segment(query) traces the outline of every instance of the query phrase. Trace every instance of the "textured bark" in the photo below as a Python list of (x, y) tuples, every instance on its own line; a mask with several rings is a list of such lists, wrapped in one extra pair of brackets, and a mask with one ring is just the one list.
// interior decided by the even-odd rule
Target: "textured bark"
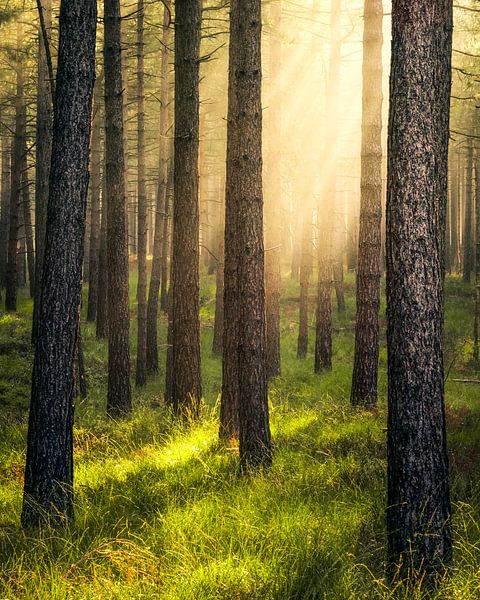
[(52, 101), (52, 83), (49, 71), (45, 41), (50, 46), (52, 19), (52, 0), (41, 0), (42, 13), (45, 29), (39, 28), (38, 39), (37, 104), (36, 139), (35, 226), (35, 249), (36, 259), (34, 307), (32, 329), (32, 342), (35, 343), (38, 323), (38, 315), (43, 267), (43, 258), (45, 242), (46, 218), (49, 193), (49, 179), (51, 155), (53, 110)]
[[(273, 98), (270, 103), (269, 118), (269, 130), (273, 135), (269, 141), (268, 166), (269, 183), (266, 201), (266, 246), (265, 269), (266, 309), (266, 348), (267, 374), (268, 378), (273, 378), (279, 375), (281, 371), (280, 340), (280, 301), (282, 236), (281, 219), (282, 214), (281, 159), (282, 124), (281, 103)], [(270, 49), (270, 86), (272, 91), (281, 79), (281, 62), (282, 56), (281, 25), (282, 5), (280, 0), (272, 3), (270, 8), (271, 18)]]
[(168, 49), (170, 42), (170, 2), (167, 0), (164, 7), (162, 42), (161, 71), (162, 82), (161, 86), (159, 152), (158, 183), (157, 188), (153, 256), (147, 308), (147, 341), (146, 352), (147, 372), (151, 374), (158, 374), (159, 365), (158, 352), (158, 333), (157, 329), (159, 294), (162, 277), (162, 265), (164, 234), (164, 223), (166, 219), (169, 153), (168, 130), (170, 124), (169, 107), (170, 98), (169, 87), (169, 54)]
[(219, 439), (225, 442), (239, 439), (239, 385), (238, 362), (238, 283), (237, 279), (238, 253), (236, 227), (237, 216), (236, 211), (237, 202), (236, 197), (237, 189), (236, 178), (238, 174), (236, 162), (237, 133), (236, 108), (237, 99), (236, 94), (236, 88), (238, 49), (238, 8), (237, 1), (231, 5), (230, 26), (227, 129), (225, 207), (224, 249), (223, 262), (223, 329), (222, 342), (223, 346), (222, 367), (222, 393), (221, 397)]
[(474, 268), (474, 259), (473, 226), (472, 228), (473, 218), (473, 155), (472, 137), (468, 141), (465, 188), (465, 202), (463, 242), (463, 279), (464, 283), (470, 283), (472, 272)]
[(9, 222), (10, 202), (10, 185), (11, 147), (8, 139), (5, 136), (2, 140), (2, 155), (1, 185), (0, 194), (1, 203), (0, 226), (0, 290), (5, 287), (8, 251)]
[(17, 54), (16, 77), (15, 120), (15, 133), (13, 142), (12, 157), (11, 189), (10, 204), (8, 254), (6, 277), (5, 306), (6, 311), (16, 311), (17, 305), (18, 265), (18, 256), (19, 212), (20, 205), (22, 158), (24, 143), (25, 122), (26, 112), (25, 114), (23, 71), (20, 55), (23, 38), (22, 26), (17, 24)]
[[(262, 25), (260, 0), (233, 1), (231, 7), (231, 34), (236, 40), (234, 44), (236, 56), (233, 65), (233, 84), (231, 90), (235, 96), (233, 108), (234, 135), (230, 150), (236, 188), (233, 194), (227, 196), (227, 202), (235, 204), (230, 208), (235, 237), (237, 305), (238, 311), (236, 332), (237, 354), (239, 435), (240, 464), (243, 470), (269, 465), (272, 459), (268, 409), (266, 355), (265, 306), (262, 175), (261, 34)], [(224, 244), (231, 242), (226, 236)]]
[(121, 24), (119, 0), (105, 0), (105, 49), (104, 56), (105, 90), (106, 162), (107, 220), (108, 306), (108, 342), (109, 352), (107, 413), (111, 416), (118, 416), (129, 412), (131, 407), (130, 360), (129, 333), (129, 277), (126, 210), (125, 168), (123, 113), (124, 113), (121, 59)]
[(101, 136), (101, 121), (102, 115), (100, 109), (100, 101), (102, 77), (96, 80), (94, 91), (94, 112), (92, 130), (90, 195), (91, 199), (90, 224), (90, 236), (88, 293), (87, 314), (87, 321), (91, 322), (95, 322), (97, 317), (100, 249), (100, 227), (101, 209), (100, 205), (101, 185), (101, 165), (102, 159)]
[(365, 0), (363, 46), (364, 50), (363, 63), (363, 89), (360, 222), (356, 287), (357, 314), (356, 319), (354, 364), (351, 393), (351, 405), (373, 406), (377, 401), (377, 389), (379, 346), (379, 324), (381, 261), (382, 166), (382, 55), (383, 33), (383, 9), (382, 0)]
[(308, 351), (309, 325), (309, 299), (310, 279), (312, 272), (313, 253), (312, 234), (312, 212), (310, 206), (308, 206), (303, 217), (301, 246), (302, 254), (300, 268), (300, 290), (299, 313), (299, 328), (297, 348), (297, 358), (306, 358)]
[(171, 278), (172, 366), (172, 402), (175, 412), (185, 417), (198, 417), (201, 391), (200, 353), (199, 292), (199, 218), (198, 185), (199, 109), (199, 62), (201, 19), (201, 0), (185, 0), (176, 4), (175, 29), (175, 136), (174, 159), (174, 217)]
[(91, 0), (62, 0), (60, 15), (60, 32), (50, 186), (47, 214), (46, 242), (39, 310), (38, 336), (35, 352), (29, 425), (22, 522), (25, 527), (35, 527), (47, 522), (63, 524), (73, 516), (73, 424), (74, 366), (78, 327), (83, 255), (83, 245), (88, 179), (88, 164), (93, 87), (95, 74), (96, 1)]
[(329, 68), (327, 86), (327, 106), (326, 110), (327, 120), (325, 137), (329, 145), (328, 152), (324, 150), (325, 180), (325, 188), (322, 195), (318, 224), (318, 283), (316, 317), (316, 334), (314, 371), (319, 373), (332, 368), (332, 319), (331, 292), (333, 272), (333, 254), (332, 250), (333, 230), (333, 217), (335, 201), (336, 185), (337, 119), (336, 105), (338, 101), (339, 75), (341, 42), (340, 19), (341, 4), (340, 0), (331, 0), (330, 45)]
[(23, 138), (22, 167), (22, 201), (23, 223), (24, 235), (28, 272), (28, 280), (30, 297), (33, 299), (35, 295), (35, 255), (30, 200), (30, 194), (28, 174), (27, 148), (26, 143), (26, 135), (24, 131)]
[(445, 213), (446, 209), (452, 38), (452, 0), (419, 0), (413, 4), (407, 0), (398, 0), (393, 4), (392, 61), (390, 93), (389, 148), (387, 210), (387, 266), (388, 416), (388, 492), (387, 515), (389, 576), (425, 576), (425, 582), (451, 560), (452, 547), (445, 421), (443, 351)]
[(146, 386), (147, 375), (147, 247), (148, 207), (146, 185), (145, 127), (145, 93), (144, 70), (144, 0), (137, 0), (137, 138), (138, 222), (138, 248), (137, 257), (138, 273), (137, 296), (137, 350), (136, 373), (136, 386)]

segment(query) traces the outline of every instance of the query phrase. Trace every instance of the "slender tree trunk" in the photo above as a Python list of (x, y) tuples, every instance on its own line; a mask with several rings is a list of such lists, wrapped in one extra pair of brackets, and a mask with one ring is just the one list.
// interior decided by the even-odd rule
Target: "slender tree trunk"
[(463, 253), (463, 279), (464, 283), (470, 283), (471, 279), (471, 275), (474, 267), (473, 232), (472, 222), (473, 212), (473, 192), (472, 188), (473, 178), (473, 151), (472, 138), (468, 138), (467, 160), (466, 169), (465, 192), (464, 236)]
[(35, 295), (35, 260), (34, 239), (32, 223), (30, 200), (30, 185), (28, 177), (28, 168), (26, 138), (26, 133), (24, 133), (24, 140), (22, 164), (22, 195), (23, 217), (28, 273), (28, 277), (30, 297), (33, 299)]
[(145, 94), (144, 71), (144, 0), (137, 0), (137, 118), (138, 202), (138, 248), (137, 259), (138, 271), (137, 302), (138, 308), (136, 379), (136, 386), (145, 386), (147, 378), (147, 245), (148, 207), (146, 185), (145, 129)]
[(451, 166), (451, 192), (450, 196), (451, 202), (450, 211), (451, 233), (451, 254), (452, 268), (453, 272), (458, 272), (458, 193), (458, 178), (457, 161), (452, 157)]
[(310, 279), (312, 272), (313, 244), (312, 243), (312, 212), (310, 206), (308, 206), (303, 217), (302, 232), (302, 257), (300, 267), (300, 291), (299, 314), (299, 328), (297, 350), (297, 358), (306, 358), (308, 351), (309, 325), (309, 299)]
[(5, 287), (8, 256), (9, 222), (10, 204), (10, 185), (11, 179), (10, 175), (11, 159), (11, 146), (9, 140), (5, 137), (2, 138), (2, 155), (1, 188), (0, 192), (1, 204), (0, 229), (0, 290)]
[(159, 158), (158, 181), (156, 203), (156, 211), (153, 256), (147, 308), (147, 344), (146, 351), (147, 371), (151, 374), (158, 374), (159, 365), (158, 352), (158, 333), (157, 329), (159, 294), (162, 277), (162, 268), (164, 233), (164, 224), (166, 220), (169, 153), (168, 130), (170, 125), (169, 106), (170, 101), (169, 84), (169, 54), (168, 50), (170, 42), (170, 0), (166, 1), (164, 8), (162, 43), (161, 70), (162, 79), (161, 86), (160, 112)]
[(90, 186), (91, 196), (90, 245), (90, 256), (88, 288), (87, 321), (95, 323), (97, 316), (99, 277), (100, 243), (100, 228), (101, 210), (100, 206), (101, 184), (101, 165), (102, 159), (101, 136), (101, 120), (100, 101), (102, 76), (96, 80), (94, 91), (94, 109), (91, 154), (91, 177)]
[(43, 268), (43, 258), (45, 243), (46, 219), (49, 190), (49, 179), (51, 155), (53, 110), (52, 101), (52, 85), (48, 65), (44, 33), (50, 48), (52, 19), (52, 0), (41, 0), (42, 11), (45, 28), (43, 33), (40, 25), (38, 36), (38, 66), (36, 140), (36, 160), (35, 209), (35, 256), (36, 262), (34, 307), (32, 329), (32, 341), (35, 345), (38, 323), (38, 311), (40, 299), (41, 283)]
[(185, 0), (176, 4), (175, 27), (175, 115), (174, 218), (171, 279), (172, 365), (172, 401), (175, 412), (184, 416), (198, 417), (201, 392), (199, 300), (199, 211), (198, 178), (199, 116), (199, 61), (201, 22), (201, 0)]
[(281, 371), (280, 340), (280, 304), (282, 232), (281, 228), (282, 202), (281, 171), (281, 154), (280, 149), (282, 134), (281, 102), (275, 99), (273, 93), (274, 87), (281, 79), (281, 64), (282, 54), (281, 25), (282, 7), (281, 0), (272, 3), (270, 9), (272, 23), (270, 37), (270, 84), (272, 99), (269, 113), (270, 121), (270, 130), (275, 137), (271, 137), (269, 143), (269, 161), (268, 168), (270, 184), (266, 204), (266, 219), (267, 223), (266, 232), (265, 279), (266, 299), (266, 347), (267, 375), (269, 379), (278, 376)]
[(124, 118), (121, 47), (121, 21), (119, 0), (105, 0), (105, 53), (104, 57), (105, 89), (106, 163), (107, 219), (108, 309), (108, 329), (109, 353), (107, 413), (112, 416), (118, 416), (131, 411), (129, 323), (129, 274), (127, 236), (125, 174), (124, 135)]
[(427, 581), (450, 562), (452, 551), (448, 470), (445, 424), (443, 350), (445, 217), (446, 210), (452, 43), (452, 1), (398, 0), (393, 4), (392, 59), (390, 98), (389, 148), (387, 211), (387, 331), (388, 353), (388, 487), (387, 516), (389, 576), (423, 577)]
[(22, 24), (17, 24), (17, 31), (16, 97), (15, 102), (15, 132), (13, 144), (10, 206), (9, 235), (8, 256), (6, 278), (5, 307), (6, 311), (17, 311), (18, 261), (19, 214), (21, 186), (22, 156), (24, 144), (25, 120), (26, 115), (25, 111), (24, 96), (23, 67), (20, 56), (23, 37)]
[[(228, 218), (232, 219), (235, 238), (236, 280), (238, 316), (236, 325), (238, 397), (240, 463), (244, 470), (269, 465), (272, 459), (268, 407), (266, 351), (263, 208), (262, 179), (261, 32), (262, 25), (260, 0), (234, 0), (231, 5), (231, 35), (235, 40), (233, 46), (236, 54), (230, 67), (233, 71), (233, 83), (230, 90), (235, 96), (232, 115), (234, 131), (230, 150), (236, 188), (227, 195), (227, 203), (235, 203), (227, 210)], [(232, 242), (226, 235), (225, 247)]]
[(337, 121), (337, 114), (336, 105), (338, 98), (341, 39), (340, 24), (341, 0), (331, 0), (330, 46), (329, 69), (327, 87), (327, 110), (326, 138), (329, 144), (328, 152), (324, 150), (325, 176), (326, 180), (318, 222), (319, 235), (318, 240), (319, 259), (318, 264), (318, 285), (316, 319), (315, 372), (319, 373), (332, 368), (332, 319), (331, 292), (333, 272), (333, 254), (332, 250), (333, 230), (333, 215), (335, 203), (336, 187)]
[(225, 181), (222, 176), (219, 188), (220, 195), (219, 200), (219, 215), (217, 237), (216, 253), (218, 261), (215, 269), (216, 277), (216, 298), (215, 307), (214, 330), (212, 349), (213, 354), (218, 356), (222, 355), (223, 347), (224, 315), (224, 255), (225, 251), (224, 247), (225, 223), (225, 211), (223, 198), (225, 197)]
[(62, 0), (60, 14), (60, 34), (57, 79), (56, 105), (53, 138), (50, 189), (47, 213), (46, 241), (39, 311), (38, 334), (33, 371), (22, 521), (23, 527), (36, 527), (46, 522), (64, 524), (73, 517), (73, 425), (74, 367), (79, 315), (87, 192), (90, 127), (95, 66), (96, 1), (91, 0)]
[(479, 340), (480, 318), (480, 153), (477, 149), (475, 164), (475, 179), (476, 183), (475, 188), (475, 228), (476, 232), (475, 247), (475, 306), (474, 329), (474, 342), (473, 355), (474, 361), (478, 364), (480, 360)]
[(360, 225), (358, 250), (357, 289), (356, 293), (357, 307), (354, 366), (351, 393), (351, 404), (369, 407), (377, 403), (377, 389), (379, 346), (379, 311), (380, 307), (381, 249), (382, 173), (382, 55), (383, 33), (383, 9), (382, 0), (366, 0), (364, 13), (363, 102), (362, 130), (361, 190)]
[(108, 276), (107, 253), (107, 216), (106, 193), (106, 174), (104, 168), (103, 177), (102, 206), (101, 217), (99, 255), (99, 264), (98, 287), (96, 324), (96, 335), (97, 339), (106, 339), (108, 336)]
[(165, 204), (165, 213), (163, 225), (162, 248), (161, 280), (160, 303), (161, 309), (166, 313), (168, 313), (170, 296), (169, 291), (169, 260), (171, 262), (171, 218), (173, 199), (173, 160), (171, 160), (168, 174)]

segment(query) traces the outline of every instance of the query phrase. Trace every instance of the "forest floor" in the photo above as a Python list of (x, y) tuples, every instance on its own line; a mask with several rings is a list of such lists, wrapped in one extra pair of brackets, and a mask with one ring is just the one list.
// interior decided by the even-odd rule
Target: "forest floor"
[[(106, 343), (96, 341), (94, 326), (86, 324), (83, 331), (89, 390), (88, 399), (77, 402), (75, 432), (76, 523), (67, 533), (51, 531), (35, 538), (24, 534), (19, 526), (32, 355), (30, 340), (31, 301), (22, 296), (18, 315), (0, 314), (0, 598), (57, 599), (281, 599), (360, 599), (420, 597), (415, 591), (402, 592), (388, 589), (384, 581), (386, 476), (386, 349), (382, 339), (379, 407), (375, 413), (351, 410), (348, 402), (353, 359), (354, 295), (353, 277), (346, 277), (347, 313), (335, 316), (334, 371), (320, 376), (313, 375), (312, 354), (305, 360), (296, 359), (298, 287), (286, 277), (282, 305), (282, 375), (273, 383), (270, 394), (271, 422), (276, 455), (270, 472), (246, 479), (238, 476), (236, 451), (223, 449), (217, 442), (221, 363), (210, 351), (213, 332), (214, 280), (205, 278), (201, 293), (204, 404), (202, 423), (184, 431), (173, 425), (162, 403), (164, 346), (159, 377), (141, 391), (135, 390), (135, 409), (131, 418), (115, 423), (105, 417), (107, 359)], [(455, 540), (455, 564), (451, 578), (434, 597), (460, 600), (480, 598), (480, 386), (456, 383), (451, 379), (479, 378), (471, 362), (472, 290), (453, 277), (447, 283), (446, 347), (448, 424)], [(136, 339), (135, 306), (132, 299), (132, 350)], [(162, 315), (160, 334), (164, 344), (166, 322)], [(131, 298), (135, 299), (135, 282), (132, 276)]]

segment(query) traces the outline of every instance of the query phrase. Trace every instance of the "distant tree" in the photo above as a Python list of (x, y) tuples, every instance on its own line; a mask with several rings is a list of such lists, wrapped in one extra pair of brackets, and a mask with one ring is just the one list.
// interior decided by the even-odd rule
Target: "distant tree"
[(156, 214), (154, 232), (154, 241), (151, 276), (148, 295), (147, 318), (147, 337), (146, 356), (147, 372), (151, 374), (158, 374), (158, 334), (157, 325), (158, 315), (159, 293), (162, 280), (162, 267), (165, 237), (165, 224), (167, 220), (168, 184), (168, 170), (170, 145), (167, 138), (170, 125), (170, 89), (169, 66), (170, 54), (169, 50), (170, 38), (170, 0), (165, 0), (164, 5), (161, 58), (161, 87), (160, 110), (159, 158), (157, 191), (156, 200)]
[(269, 378), (275, 377), (281, 373), (280, 339), (280, 300), (282, 231), (281, 227), (282, 207), (281, 166), (282, 118), (280, 96), (273, 93), (281, 80), (282, 58), (282, 40), (281, 35), (282, 5), (281, 0), (277, 0), (270, 5), (271, 28), (269, 39), (270, 43), (269, 61), (270, 81), (270, 93), (272, 97), (269, 108), (269, 127), (270, 135), (267, 165), (268, 169), (269, 184), (267, 188), (266, 211), (266, 232), (265, 241), (266, 245), (265, 268), (266, 312), (266, 338), (267, 374)]
[(313, 246), (312, 213), (311, 204), (308, 198), (306, 199), (307, 205), (303, 217), (301, 237), (300, 287), (299, 318), (299, 327), (297, 347), (297, 358), (306, 358), (308, 351), (309, 327), (309, 303), (310, 281), (312, 273), (313, 252), (314, 250)]
[(23, 137), (21, 186), (22, 191), (21, 200), (23, 219), (24, 243), (26, 251), (28, 274), (29, 292), (32, 299), (34, 298), (35, 284), (35, 261), (34, 238), (32, 223), (30, 196), (30, 184), (28, 174), (29, 165), (28, 164), (28, 150), (26, 142), (26, 132)]
[[(226, 291), (236, 289), (236, 302), (237, 318), (234, 330), (225, 328), (224, 353), (235, 344), (237, 365), (233, 375), (237, 377), (238, 406), (239, 432), (240, 460), (243, 470), (271, 464), (272, 458), (268, 408), (266, 353), (264, 265), (262, 171), (261, 38), (261, 0), (235, 0), (231, 3), (230, 24), (231, 47), (230, 56), (229, 115), (228, 163), (234, 179), (227, 181), (225, 252), (225, 307), (229, 306), (229, 313), (224, 313), (227, 320), (232, 311), (232, 299)], [(232, 256), (236, 262), (234, 271), (227, 269), (227, 262), (231, 263)], [(227, 285), (227, 277), (232, 279)]]
[(465, 205), (464, 209), (463, 252), (463, 279), (464, 283), (470, 283), (472, 272), (474, 269), (475, 253), (474, 255), (473, 223), (474, 212), (473, 201), (473, 149), (472, 138), (468, 138), (467, 155), (465, 175)]
[(387, 516), (389, 577), (423, 577), (427, 582), (451, 560), (452, 544), (444, 399), (443, 340), (445, 213), (446, 209), (452, 38), (452, 0), (419, 0), (413, 3), (407, 0), (393, 2), (387, 210), (387, 320), (388, 364), (388, 485)]
[(24, 95), (24, 81), (22, 51), (23, 39), (23, 27), (21, 23), (17, 23), (16, 74), (15, 121), (15, 131), (12, 150), (11, 171), (11, 185), (9, 223), (8, 257), (6, 275), (5, 307), (6, 311), (17, 311), (18, 261), (19, 215), (22, 180), (22, 157), (24, 149), (25, 124), (26, 120), (26, 109)]
[(112, 416), (118, 416), (131, 411), (130, 357), (129, 336), (129, 277), (126, 206), (124, 132), (124, 116), (121, 47), (121, 21), (119, 0), (105, 0), (104, 5), (105, 28), (104, 53), (105, 94), (106, 162), (107, 245), (108, 283), (108, 342), (109, 352), (107, 413)]
[(11, 179), (10, 175), (11, 159), (11, 142), (5, 135), (2, 139), (1, 159), (2, 158), (1, 178), (0, 193), (1, 204), (0, 221), (0, 290), (5, 287), (8, 255), (9, 218), (10, 208), (10, 187)]
[(171, 399), (174, 411), (184, 416), (198, 416), (201, 393), (199, 299), (199, 207), (198, 184), (199, 108), (199, 72), (201, 20), (202, 12), (201, 0), (178, 0), (176, 4), (175, 25), (175, 119), (173, 245), (172, 251), (170, 320), (172, 328)]
[(24, 527), (36, 527), (46, 522), (64, 523), (73, 517), (73, 428), (74, 364), (78, 330), (88, 178), (88, 165), (93, 88), (95, 75), (96, 2), (92, 0), (62, 0), (60, 12), (60, 31), (51, 170), (46, 226), (45, 251), (39, 309), (38, 333), (33, 370), (22, 522)]
[(381, 258), (382, 170), (382, 55), (383, 33), (383, 9), (382, 0), (365, 0), (363, 46), (363, 101), (362, 124), (360, 228), (359, 234), (357, 276), (356, 281), (356, 302), (357, 310), (355, 336), (355, 351), (351, 395), (352, 405), (373, 406), (377, 400), (377, 388), (379, 345), (379, 325)]

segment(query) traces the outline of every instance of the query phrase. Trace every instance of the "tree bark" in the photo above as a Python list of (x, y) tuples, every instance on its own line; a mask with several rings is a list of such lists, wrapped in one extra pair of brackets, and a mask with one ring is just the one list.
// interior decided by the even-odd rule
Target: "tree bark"
[(5, 137), (2, 138), (2, 155), (1, 187), (0, 194), (1, 199), (0, 236), (0, 290), (5, 287), (8, 256), (9, 222), (10, 204), (10, 187), (11, 179), (10, 175), (11, 159), (11, 145), (9, 140)]
[(480, 360), (480, 344), (479, 340), (480, 318), (480, 154), (477, 149), (475, 164), (475, 227), (476, 231), (475, 248), (475, 305), (474, 328), (474, 342), (473, 355), (474, 361), (478, 364)]
[(107, 215), (106, 192), (106, 182), (105, 161), (104, 166), (102, 189), (103, 187), (102, 196), (101, 219), (100, 234), (99, 257), (98, 291), (97, 300), (96, 335), (97, 339), (108, 339), (108, 275), (107, 252)]
[[(238, 313), (236, 326), (237, 362), (240, 465), (245, 470), (270, 465), (272, 458), (269, 422), (266, 353), (263, 208), (262, 175), (261, 34), (261, 0), (234, 0), (231, 5), (231, 35), (234, 39), (233, 76), (231, 91), (235, 97), (233, 104), (233, 138), (230, 144), (230, 158), (234, 176), (229, 185), (235, 184), (236, 189), (227, 194), (227, 216), (233, 221), (237, 300)], [(225, 247), (232, 242), (226, 234)]]
[(93, 88), (95, 69), (96, 3), (92, 0), (62, 0), (60, 15), (60, 32), (51, 169), (42, 283), (39, 308), (38, 334), (33, 371), (22, 521), (23, 527), (36, 527), (49, 521), (62, 526), (73, 517), (73, 426), (74, 366), (78, 327), (82, 271), (84, 231), (88, 181), (88, 165)]
[(351, 404), (369, 407), (376, 405), (379, 350), (379, 322), (381, 267), (382, 162), (382, 56), (383, 34), (383, 7), (382, 0), (365, 0), (363, 46), (364, 50), (363, 63), (363, 93), (360, 222), (356, 287), (357, 312), (356, 317), (354, 366), (352, 379)]
[(388, 495), (387, 508), (389, 578), (410, 576), (428, 581), (450, 561), (452, 552), (449, 491), (445, 423), (443, 351), (445, 220), (447, 185), (452, 36), (452, 1), (443, 0), (433, 3), (428, 0), (398, 0), (393, 4), (392, 59), (390, 102), (387, 214), (387, 308), (388, 376)]
[(30, 298), (34, 299), (35, 293), (35, 255), (30, 200), (30, 185), (28, 177), (28, 163), (27, 156), (28, 152), (26, 144), (26, 132), (24, 132), (23, 137), (24, 138), (22, 164), (22, 197), (23, 219), (26, 251), (28, 272), (28, 278)]
[(158, 333), (157, 329), (159, 294), (162, 277), (162, 268), (164, 233), (164, 222), (166, 222), (168, 173), (169, 158), (168, 154), (170, 145), (167, 138), (170, 125), (170, 114), (169, 105), (170, 101), (169, 60), (170, 28), (170, 1), (166, 0), (164, 8), (162, 41), (161, 72), (160, 124), (158, 182), (156, 201), (156, 212), (152, 266), (149, 290), (147, 312), (147, 340), (146, 353), (147, 373), (152, 374), (158, 374), (159, 367), (158, 350)]
[(105, 49), (104, 56), (105, 90), (106, 162), (107, 218), (108, 308), (108, 338), (109, 344), (108, 387), (107, 412), (113, 418), (131, 411), (130, 356), (129, 333), (129, 277), (126, 207), (124, 136), (124, 116), (121, 47), (121, 21), (119, 0), (105, 0)]
[(137, 7), (137, 172), (138, 194), (138, 244), (137, 259), (138, 273), (137, 296), (137, 349), (136, 372), (136, 385), (141, 387), (146, 385), (147, 378), (147, 247), (148, 207), (146, 185), (145, 127), (145, 92), (144, 69), (144, 0), (137, 0)]
[(199, 61), (201, 22), (201, 0), (185, 0), (176, 4), (175, 29), (175, 137), (174, 160), (174, 216), (171, 282), (172, 364), (172, 402), (175, 412), (185, 417), (198, 417), (201, 394), (199, 301), (199, 204), (198, 181), (199, 115)]
[(34, 307), (32, 329), (32, 341), (35, 345), (38, 323), (38, 311), (40, 298), (45, 240), (47, 206), (49, 194), (49, 180), (51, 156), (53, 110), (52, 99), (52, 81), (48, 66), (46, 42), (50, 47), (52, 20), (52, 0), (40, 0), (45, 30), (40, 25), (38, 36), (37, 106), (36, 139), (35, 229), (35, 252), (36, 256), (35, 287)]

